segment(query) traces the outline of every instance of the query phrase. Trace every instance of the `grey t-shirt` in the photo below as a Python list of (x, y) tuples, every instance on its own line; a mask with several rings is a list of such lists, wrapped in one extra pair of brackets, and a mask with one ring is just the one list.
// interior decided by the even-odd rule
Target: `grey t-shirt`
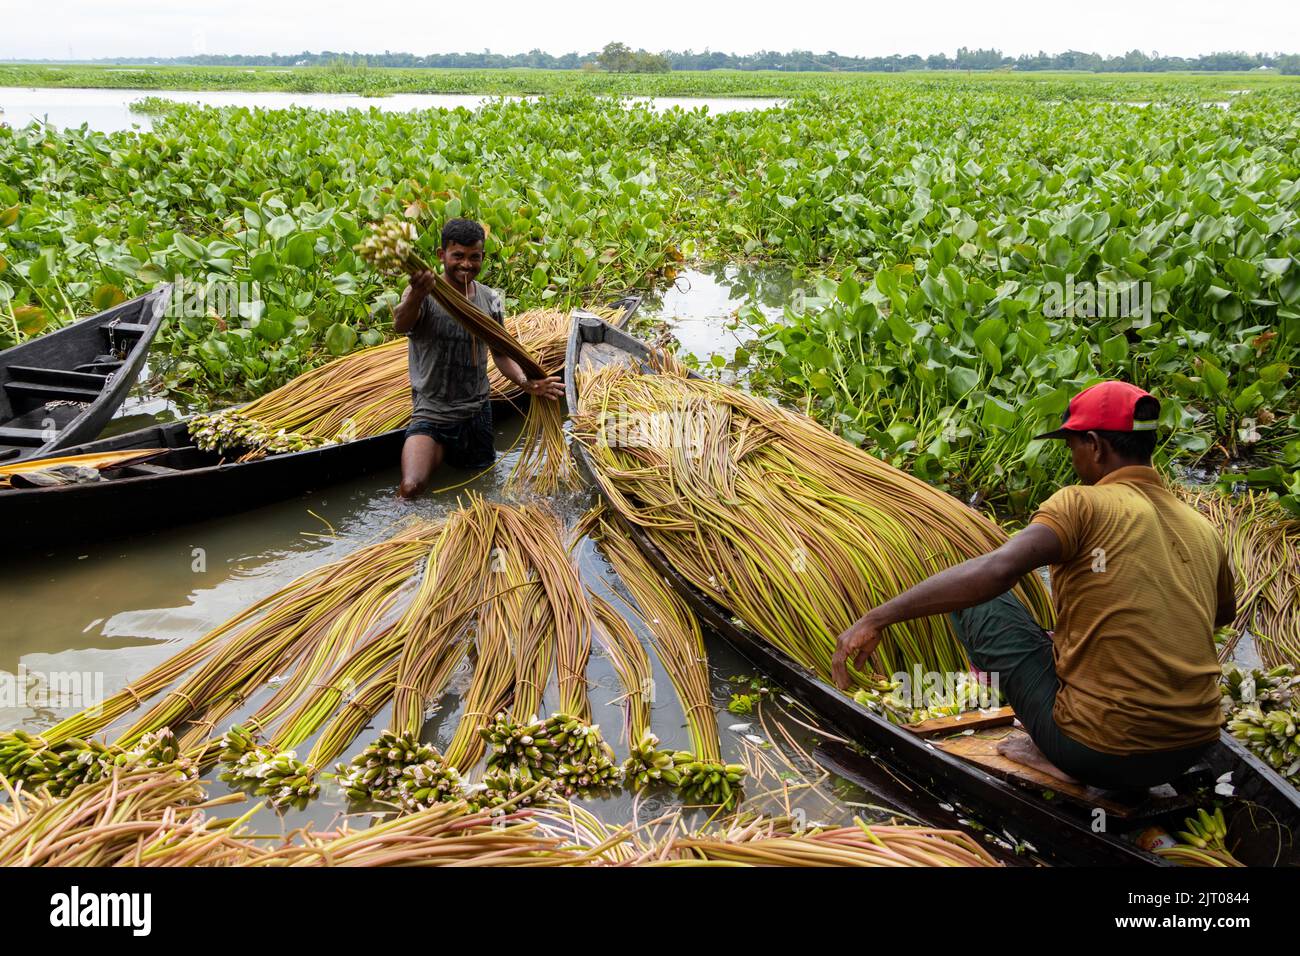
[[(431, 295), (424, 298), (417, 321), (408, 333), (409, 372), (413, 395), (413, 421), (425, 421), (437, 424), (451, 424), (471, 418), (489, 397), (490, 391), (487, 371), (488, 351), (485, 343), (470, 334)], [(500, 292), (475, 281), (471, 299), (478, 308), (505, 325)]]

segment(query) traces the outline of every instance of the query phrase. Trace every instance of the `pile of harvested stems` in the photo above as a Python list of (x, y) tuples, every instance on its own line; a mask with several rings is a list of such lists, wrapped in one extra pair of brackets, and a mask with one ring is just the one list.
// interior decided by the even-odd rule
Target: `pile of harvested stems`
[(917, 826), (862, 823), (837, 828), (797, 827), (791, 816), (767, 817), (750, 812), (728, 816), (707, 833), (690, 831), (679, 809), (640, 825), (606, 825), (580, 805), (557, 799), (526, 810), (511, 800), (494, 810), (460, 799), (434, 803), (365, 828), (315, 832), (310, 825), (279, 837), (260, 836), (248, 828), (259, 805), (238, 817), (209, 819), (208, 810), (245, 799), (239, 794), (208, 800), (196, 779), (175, 770), (121, 769), (63, 799), (8, 787), (8, 804), (0, 807), (0, 865), (123, 866), (618, 866), (641, 865), (704, 866), (992, 866), (998, 863), (966, 834)]
[[(1300, 605), (1295, 596), (1300, 593), (1300, 520), (1290, 517), (1276, 501), (1261, 493), (1249, 492), (1229, 496), (1214, 490), (1196, 490), (1174, 485), (1183, 499), (1204, 514), (1221, 533), (1236, 582), (1238, 613), (1234, 625), (1238, 634), (1248, 631), (1254, 636), (1260, 657), (1270, 668), (1288, 664), (1300, 669)], [(1220, 656), (1224, 661), (1233, 653), (1231, 642), (1221, 647)]]
[(789, 820), (741, 823), (722, 833), (678, 838), (669, 847), (675, 858), (662, 859), (661, 865), (696, 865), (703, 863), (759, 866), (816, 867), (849, 866), (862, 867), (976, 867), (999, 865), (970, 835), (960, 831), (948, 831), (909, 826), (869, 825), (857, 820), (855, 826), (799, 833), (791, 829)]
[(239, 821), (208, 820), (206, 810), (245, 799), (237, 794), (209, 800), (196, 780), (183, 773), (138, 769), (116, 769), (107, 777), (61, 800), (44, 791), (34, 793), (13, 788), (3, 780), (9, 800), (0, 809), (0, 866), (113, 866), (228, 865), (247, 862), (260, 853), (257, 847), (237, 838)]
[(490, 747), (487, 764), (492, 771), (483, 782), (487, 789), (478, 799), (486, 806), (522, 798), (534, 801), (545, 798), (553, 787), (566, 794), (583, 793), (618, 785), (622, 777), (611, 747), (603, 740), (599, 725), (591, 724), (586, 671), (591, 652), (593, 633), (600, 629), (596, 614), (571, 557), (562, 540), (558, 522), (554, 522), (548, 533), (540, 534), (517, 524), (521, 510), (507, 514), (507, 520), (516, 524), (514, 543), (524, 548), (546, 597), (550, 617), (529, 625), (553, 636), (559, 710), (544, 720), (518, 709), (508, 714), (502, 710), (480, 734)]
[[(408, 425), (412, 409), (405, 338), (347, 355), (304, 374), (244, 406), (195, 417), (189, 429), (199, 447), (224, 452), (241, 451), (241, 460), (370, 437)], [(550, 375), (563, 368), (570, 318), (568, 312), (538, 309), (507, 317), (506, 328), (532, 354)], [(491, 363), (488, 372), (492, 400), (516, 400), (524, 394)]]
[[(62, 793), (102, 777), (121, 755), (165, 728), (188, 729), (179, 749), (202, 765), (217, 756), (217, 744), (209, 739), (218, 722), (271, 679), (292, 669), (288, 681), (248, 724), (259, 731), (358, 643), (390, 609), (414, 562), (427, 554), (438, 526), (415, 525), (411, 529), (305, 574), (207, 634), (97, 706), (88, 709), (35, 736), (13, 733), (0, 735), (0, 774)], [(108, 747), (87, 740), (168, 688), (173, 687)]]
[[(572, 483), (574, 475), (572, 462), (567, 453), (563, 430), (563, 410), (557, 401), (530, 402), (524, 430), (522, 451), (510, 482), (527, 478), (539, 493), (549, 494), (561, 485)], [(549, 373), (539, 359), (502, 325), (480, 310), (439, 273), (435, 273), (435, 282), (431, 293), (436, 301), (470, 333), (485, 342), (494, 353), (503, 354), (515, 360), (529, 379), (545, 378)], [(371, 235), (356, 246), (357, 251), (376, 271), (389, 274), (434, 271), (416, 249), (417, 233), (414, 224), (390, 215), (373, 226)]]
[[(659, 357), (657, 375), (616, 364), (577, 372), (581, 406), (574, 417), (574, 437), (591, 455), (598, 481), (621, 519), (643, 530), (681, 575), (764, 638), (826, 679), (837, 636), (864, 612), (936, 572), (1001, 545), (1007, 538), (996, 524), (933, 487), (861, 451), (806, 418), (716, 382), (687, 378), (685, 370), (668, 356)], [(873, 657), (875, 670), (887, 674), (913, 669), (952, 673), (969, 665), (946, 617), (937, 616), (892, 626)], [(1016, 590), (1041, 623), (1050, 626), (1051, 608), (1042, 581), (1030, 574)], [(870, 687), (871, 675), (855, 674), (860, 687)]]
[(710, 686), (708, 659), (701, 631), (691, 611), (667, 585), (631, 542), (603, 519), (596, 519), (597, 537), (619, 576), (631, 592), (650, 631), (657, 653), (678, 693), (695, 753), (659, 751), (657, 738), (647, 731), (634, 746), (625, 770), (638, 789), (660, 779), (679, 788), (687, 800), (702, 804), (732, 806), (738, 798), (745, 767), (736, 763), (724, 765)]
[(57, 468), (89, 469), (95, 472), (141, 462), (166, 453), (167, 449), (134, 449), (128, 450), (26, 460), (16, 463), (0, 465), (0, 489), (15, 487), (14, 477), (28, 475)]

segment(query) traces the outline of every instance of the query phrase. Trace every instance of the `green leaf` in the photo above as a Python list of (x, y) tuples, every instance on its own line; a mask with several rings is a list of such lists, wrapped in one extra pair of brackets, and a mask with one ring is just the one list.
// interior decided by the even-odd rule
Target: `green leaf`
[(309, 234), (297, 234), (287, 243), (285, 251), (285, 259), (288, 264), (302, 268), (312, 265), (315, 260), (315, 238)]
[(1009, 404), (992, 396), (987, 396), (982, 408), (982, 422), (984, 427), (1008, 430), (1014, 430), (1019, 419), (1016, 410)]
[(1200, 370), (1200, 376), (1208, 388), (1211, 396), (1222, 396), (1226, 394), (1228, 387), (1228, 377), (1212, 361), (1203, 358)]
[(274, 279), (280, 270), (274, 252), (267, 250), (255, 256), (250, 263), (250, 271), (254, 280), (260, 283), (264, 283)]
[(355, 330), (348, 326), (338, 323), (333, 323), (326, 332), (325, 343), (331, 354), (339, 356), (349, 353), (355, 346), (358, 336)]
[(126, 301), (126, 296), (120, 288), (111, 284), (101, 284), (92, 295), (92, 304), (96, 311), (105, 311), (120, 303)]
[(178, 251), (187, 258), (197, 261), (202, 259), (206, 254), (207, 250), (202, 244), (183, 233), (177, 231), (173, 236), (173, 244)]
[(1117, 334), (1103, 341), (1100, 347), (1100, 355), (1113, 366), (1123, 365), (1127, 360), (1129, 352), (1129, 344), (1127, 338), (1122, 334)]
[(39, 255), (32, 262), (29, 269), (27, 278), (33, 286), (43, 286), (48, 282), (50, 275), (50, 271), (48, 262), (44, 255)]
[(272, 218), (265, 227), (267, 233), (272, 237), (276, 239), (282, 238), (290, 233), (297, 227), (294, 219), (289, 213)]
[(980, 379), (977, 371), (966, 366), (954, 365), (947, 370), (947, 380), (949, 391), (954, 399), (963, 398), (978, 387)]

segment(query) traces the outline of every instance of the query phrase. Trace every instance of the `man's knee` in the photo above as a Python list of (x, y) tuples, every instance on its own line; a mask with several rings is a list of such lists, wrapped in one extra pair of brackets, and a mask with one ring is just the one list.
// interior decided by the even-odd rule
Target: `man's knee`
[(409, 477), (403, 477), (399, 485), (398, 492), (400, 497), (408, 499), (419, 496), (425, 489), (427, 485), (427, 479), (423, 480)]

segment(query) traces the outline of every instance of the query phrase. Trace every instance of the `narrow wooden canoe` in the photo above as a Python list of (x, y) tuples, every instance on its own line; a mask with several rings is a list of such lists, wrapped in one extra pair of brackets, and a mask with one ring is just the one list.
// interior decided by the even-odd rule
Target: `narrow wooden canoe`
[[(711, 630), (841, 734), (867, 748), (946, 806), (959, 803), (984, 825), (1033, 847), (1038, 856), (1053, 862), (1082, 865), (1170, 865), (1133, 842), (1136, 834), (1156, 824), (1175, 832), (1195, 806), (1210, 807), (1217, 791), (1233, 794), (1238, 813), (1229, 813), (1232, 838), (1241, 840), (1234, 850), (1241, 861), (1253, 865), (1300, 864), (1300, 792), (1225, 732), (1204, 760), (1169, 787), (1136, 795), (1068, 787), (1016, 772), (1008, 760), (983, 756), (970, 741), (992, 750), (990, 739), (1012, 732), (1010, 716), (987, 718), (979, 737), (952, 726), (947, 733), (918, 725), (916, 730), (895, 725), (858, 703), (762, 639), (680, 575), (642, 529), (620, 519), (620, 526), (654, 567)], [(570, 409), (578, 408), (577, 368), (623, 360), (651, 375), (647, 345), (592, 316), (575, 322), (566, 354), (566, 391)], [(591, 459), (582, 446), (573, 445), (581, 469), (598, 489)]]
[(151, 343), (163, 319), (171, 287), (164, 286), (152, 292), (0, 352), (0, 464), (50, 456), (54, 452), (95, 438), (125, 400), (139, 373)]
[[(404, 427), (350, 442), (244, 462), (226, 461), (217, 454), (193, 446), (185, 420), (154, 426), (60, 450), (59, 455), (91, 454), (134, 449), (167, 449), (166, 453), (139, 464), (104, 471), (107, 481), (38, 488), (0, 489), (0, 527), (4, 527), (6, 551), (29, 555), (56, 552), (68, 544), (129, 535), (233, 513), (301, 494), (398, 463)], [(619, 327), (627, 323), (639, 305), (640, 297), (632, 296), (617, 301)], [(494, 415), (505, 416), (525, 407), (523, 399), (493, 401)]]

